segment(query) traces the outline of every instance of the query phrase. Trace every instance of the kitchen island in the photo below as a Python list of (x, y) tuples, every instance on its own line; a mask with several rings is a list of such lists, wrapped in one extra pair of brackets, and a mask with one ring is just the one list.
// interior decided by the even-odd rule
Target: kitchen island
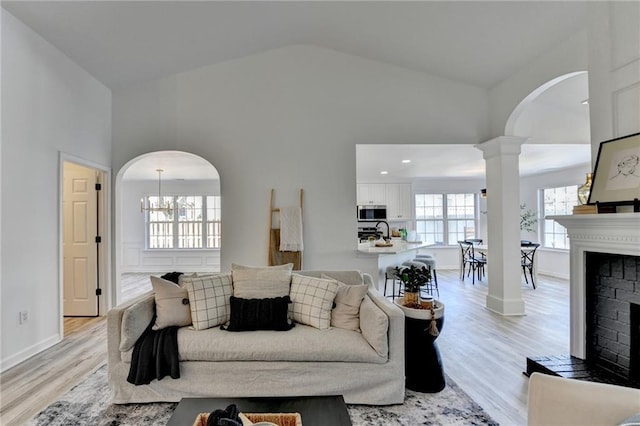
[(367, 271), (377, 271), (378, 281), (377, 280), (378, 290), (382, 293), (384, 288), (385, 274), (387, 266), (400, 266), (404, 262), (414, 260), (419, 249), (432, 246), (429, 244), (418, 242), (409, 242), (401, 240), (391, 239), (393, 245), (389, 247), (371, 247), (369, 243), (362, 243), (358, 244), (357, 252), (360, 259), (365, 259), (368, 264)]

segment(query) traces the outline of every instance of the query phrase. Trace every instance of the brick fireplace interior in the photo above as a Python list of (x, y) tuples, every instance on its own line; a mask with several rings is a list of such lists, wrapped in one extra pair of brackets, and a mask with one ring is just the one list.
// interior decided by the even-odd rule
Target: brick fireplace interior
[(591, 252), (587, 252), (585, 277), (586, 291), (586, 360), (589, 365), (604, 369), (625, 381), (640, 382), (640, 257), (636, 256)]

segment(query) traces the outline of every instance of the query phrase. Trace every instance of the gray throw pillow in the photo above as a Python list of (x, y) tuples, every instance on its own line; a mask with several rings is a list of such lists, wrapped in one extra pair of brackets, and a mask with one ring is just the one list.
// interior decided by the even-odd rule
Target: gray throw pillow
[[(334, 307), (331, 313), (331, 326), (355, 331), (360, 331), (360, 306), (368, 290), (367, 284), (353, 285), (348, 285), (338, 280), (338, 288), (334, 302)], [(332, 277), (322, 273), (322, 279), (331, 279)]]

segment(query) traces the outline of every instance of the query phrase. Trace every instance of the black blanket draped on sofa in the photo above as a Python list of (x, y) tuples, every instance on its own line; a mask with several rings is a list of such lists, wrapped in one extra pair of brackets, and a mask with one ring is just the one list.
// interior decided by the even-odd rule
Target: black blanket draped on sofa
[(180, 378), (177, 336), (178, 327), (173, 326), (158, 330), (153, 330), (152, 327), (156, 319), (155, 314), (150, 323), (142, 335), (136, 342), (133, 351), (130, 369), (127, 381), (135, 385), (149, 384), (154, 379), (161, 379), (168, 375), (174, 379)]

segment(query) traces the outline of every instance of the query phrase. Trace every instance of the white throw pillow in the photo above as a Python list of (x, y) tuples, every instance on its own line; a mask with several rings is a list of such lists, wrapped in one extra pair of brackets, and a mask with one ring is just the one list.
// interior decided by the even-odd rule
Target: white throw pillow
[(320, 329), (326, 329), (330, 328), (331, 312), (338, 287), (337, 281), (332, 279), (324, 279), (294, 274), (292, 275), (290, 296), (292, 303), (290, 310), (292, 318), (294, 321)]
[(184, 280), (184, 285), (188, 293), (191, 310), (191, 315), (193, 326), (196, 330), (204, 330), (228, 322), (230, 318), (230, 297), (233, 292), (231, 274), (221, 274), (200, 278), (190, 278)]
[[(355, 285), (348, 285), (338, 280), (338, 288), (334, 302), (334, 307), (331, 312), (331, 326), (355, 331), (360, 331), (360, 308), (362, 301), (367, 293), (369, 287), (365, 284)], [(329, 275), (322, 274), (322, 279), (333, 279)]]
[(189, 297), (187, 291), (176, 284), (172, 282), (152, 275), (150, 278), (155, 295), (156, 319), (153, 330), (157, 330), (172, 326), (187, 326), (191, 324), (191, 316), (189, 304)]
[(254, 267), (232, 264), (233, 290), (233, 296), (240, 298), (249, 299), (254, 298), (258, 299), (279, 297), (283, 297), (289, 295), (293, 263), (267, 267)]

